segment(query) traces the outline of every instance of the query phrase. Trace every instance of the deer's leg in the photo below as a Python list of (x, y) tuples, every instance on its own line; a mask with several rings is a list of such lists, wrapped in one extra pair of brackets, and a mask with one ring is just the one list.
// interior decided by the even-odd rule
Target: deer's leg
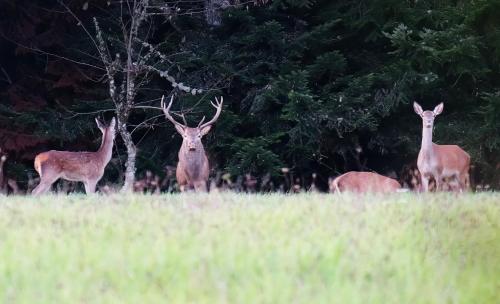
[(191, 190), (192, 189), (192, 185), (190, 183), (186, 182), (178, 182), (178, 184), (180, 192), (186, 192)]
[(194, 183), (194, 186), (195, 192), (207, 192), (207, 188), (206, 181), (200, 181), (202, 182), (198, 182)]
[(443, 180), (438, 176), (434, 176), (435, 186), (435, 192), (438, 192), (442, 190), (443, 182)]
[(44, 181), (41, 181), (39, 185), (33, 189), (32, 194), (32, 195), (37, 196), (46, 192), (49, 190), (52, 184), (53, 183), (48, 183)]
[(464, 175), (464, 191), (469, 191), (471, 187), (470, 176), (470, 175), (467, 171)]
[(462, 184), (460, 176), (457, 174), (455, 175), (453, 175), (452, 180), (450, 183), (450, 190), (454, 192), (462, 192)]
[(466, 171), (466, 173), (460, 175), (458, 178), (460, 188), (460, 192), (467, 191), (469, 190), (470, 183), (469, 179), (469, 175)]
[(422, 174), (421, 177), (421, 184), (423, 192), (428, 192), (429, 190), (429, 176)]
[(37, 196), (44, 193), (48, 191), (52, 185), (59, 177), (60, 176), (56, 176), (44, 175), (44, 176), (40, 181), (39, 185), (33, 189), (32, 194), (33, 195)]
[(89, 181), (85, 181), (84, 184), (85, 189), (86, 193), (86, 194), (90, 194), (95, 193), (95, 189), (96, 187), (97, 181), (91, 180)]
[(181, 165), (179, 163), (176, 168), (176, 179), (179, 186), (180, 191), (183, 192), (189, 190), (189, 186), (190, 186), (187, 180), (185, 172), (183, 170)]
[(461, 174), (457, 175), (456, 178), (458, 191), (462, 193), (463, 192), (467, 190), (467, 185), (466, 176), (464, 176)]

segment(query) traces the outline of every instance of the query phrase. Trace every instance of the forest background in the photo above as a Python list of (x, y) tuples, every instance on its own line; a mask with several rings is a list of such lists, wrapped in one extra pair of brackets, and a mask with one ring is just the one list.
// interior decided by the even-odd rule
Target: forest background
[(164, 177), (170, 166), (175, 166), (181, 138), (159, 109), (161, 96), (174, 96), (174, 109), (183, 112), (189, 124), (194, 125), (204, 116), (210, 117), (214, 112), (209, 101), (224, 95), (224, 109), (215, 127), (204, 140), (212, 168), (212, 177), (228, 172), (233, 180), (248, 173), (260, 180), (267, 178), (278, 182), (291, 172), (307, 185), (315, 174), (318, 187), (326, 191), (328, 178), (350, 170), (373, 171), (402, 178), (415, 163), (420, 146), (422, 124), (410, 105), (416, 100), (427, 110), (444, 101), (444, 112), (435, 121), (434, 143), (460, 145), (472, 156), (472, 182), (500, 189), (500, 17), (500, 1), (379, 1), (286, 0), (264, 1), (223, 0), (161, 1), (60, 1), (0, 0), (0, 149), (8, 156), (3, 173), (25, 190), (31, 178), (38, 176), (32, 166), (36, 153), (52, 149), (77, 151), (96, 150), (100, 142), (100, 134), (93, 121), (96, 116), (107, 120), (116, 115), (125, 127), (118, 131), (113, 158), (101, 183), (123, 185), (128, 172), (136, 179), (142, 178), (147, 170)]

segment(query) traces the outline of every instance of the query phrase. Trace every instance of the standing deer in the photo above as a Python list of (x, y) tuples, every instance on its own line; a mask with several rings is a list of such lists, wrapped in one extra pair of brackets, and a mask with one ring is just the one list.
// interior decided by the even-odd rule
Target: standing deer
[(401, 186), (397, 180), (372, 172), (361, 172), (351, 171), (341, 175), (329, 182), (330, 192), (336, 192), (373, 193), (383, 193), (400, 192)]
[(80, 181), (84, 183), (86, 194), (94, 193), (97, 183), (103, 176), (105, 167), (111, 159), (113, 144), (115, 136), (115, 118), (112, 119), (108, 127), (106, 127), (96, 118), (97, 125), (103, 135), (101, 145), (98, 151), (94, 152), (79, 152), (57, 151), (53, 150), (38, 154), (35, 159), (34, 166), (40, 177), (40, 183), (32, 192), (33, 195), (39, 195), (49, 190), (52, 184), (60, 178), (72, 181)]
[(220, 102), (216, 97), (214, 102), (210, 103), (216, 108), (216, 112), (214, 116), (210, 121), (203, 123), (205, 116), (200, 122), (197, 127), (192, 128), (178, 122), (170, 115), (170, 110), (173, 100), (173, 95), (167, 107), (165, 107), (162, 95), (161, 106), (167, 119), (173, 123), (178, 133), (184, 138), (180, 149), (178, 153), (178, 162), (176, 170), (176, 178), (181, 191), (194, 188), (197, 191), (207, 191), (207, 182), (209, 175), (209, 164), (201, 139), (205, 135), (210, 131), (211, 127), (219, 117), (222, 110), (223, 98), (221, 97)]
[(456, 145), (437, 145), (432, 142), (433, 123), (436, 116), (442, 113), (444, 105), (441, 103), (435, 107), (433, 111), (424, 111), (418, 103), (414, 102), (413, 106), (415, 111), (422, 119), (423, 124), (421, 148), (418, 155), (417, 166), (420, 172), (422, 189), (426, 192), (429, 190), (429, 181), (432, 176), (436, 185), (436, 190), (441, 190), (444, 181), (454, 180), (458, 185), (460, 192), (469, 188), (469, 178), (470, 156), (462, 149)]

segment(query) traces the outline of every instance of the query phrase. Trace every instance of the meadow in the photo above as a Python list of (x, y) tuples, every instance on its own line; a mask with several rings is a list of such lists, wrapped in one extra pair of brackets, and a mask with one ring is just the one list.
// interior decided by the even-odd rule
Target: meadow
[(452, 194), (418, 194), (404, 193), (387, 196), (368, 196), (313, 194), (257, 194), (212, 193), (196, 194), (83, 196), (0, 197), (0, 302), (9, 303), (386, 303), (497, 303), (500, 290), (500, 194), (490, 193), (456, 195)]

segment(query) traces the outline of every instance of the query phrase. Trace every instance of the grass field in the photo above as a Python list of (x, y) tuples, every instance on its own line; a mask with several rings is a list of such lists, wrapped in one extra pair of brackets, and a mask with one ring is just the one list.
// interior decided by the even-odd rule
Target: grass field
[(500, 292), (500, 193), (459, 195), (445, 194), (424, 195), (402, 194), (387, 197), (314, 194), (288, 195), (196, 194), (152, 196), (48, 196), (38, 199), (27, 197), (10, 198), (0, 197), (0, 301), (7, 303), (497, 303)]

